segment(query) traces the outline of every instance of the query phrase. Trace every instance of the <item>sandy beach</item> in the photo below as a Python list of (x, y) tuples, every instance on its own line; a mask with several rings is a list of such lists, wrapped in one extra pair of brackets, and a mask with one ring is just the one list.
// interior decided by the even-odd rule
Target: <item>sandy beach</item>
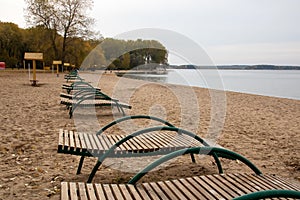
[[(241, 154), (250, 160), (265, 174), (274, 174), (300, 185), (300, 100), (295, 100), (229, 92), (225, 94), (202, 89), (175, 85), (165, 85), (121, 78), (109, 73), (102, 75), (99, 81), (95, 75), (85, 75), (106, 93), (131, 105), (132, 110), (125, 110), (128, 115), (135, 115), (140, 114), (157, 116), (165, 119), (177, 126), (194, 132), (204, 138), (209, 138), (217, 144)], [(96, 161), (95, 157), (86, 159), (81, 174), (76, 176), (77, 167), (80, 157), (61, 154), (57, 154), (58, 132), (61, 128), (75, 130), (88, 127), (93, 131), (113, 120), (122, 116), (114, 109), (96, 109), (96, 116), (97, 125), (89, 124), (91, 122), (89, 114), (76, 114), (73, 119), (69, 119), (68, 111), (60, 102), (61, 85), (65, 82), (62, 74), (57, 78), (56, 74), (39, 72), (37, 76), (39, 87), (30, 86), (27, 72), (15, 71), (0, 71), (0, 80), (1, 86), (0, 95), (1, 99), (0, 110), (0, 133), (1, 137), (0, 156), (0, 199), (60, 199), (60, 182), (65, 181), (86, 182), (89, 174)], [(143, 178), (143, 181), (149, 181), (162, 180), (199, 175), (217, 173), (217, 169), (211, 158), (197, 158), (197, 163), (192, 163), (187, 155), (179, 159), (163, 168), (153, 172)], [(141, 163), (146, 159), (139, 159), (135, 161), (117, 160), (112, 159), (106, 163), (96, 175), (94, 182), (105, 183), (126, 183), (133, 174), (125, 170), (133, 162)], [(225, 172), (248, 172), (240, 162), (223, 160)], [(135, 127), (118, 128), (111, 130), (109, 134), (128, 134), (129, 129), (149, 126), (149, 122), (144, 121), (135, 123)]]

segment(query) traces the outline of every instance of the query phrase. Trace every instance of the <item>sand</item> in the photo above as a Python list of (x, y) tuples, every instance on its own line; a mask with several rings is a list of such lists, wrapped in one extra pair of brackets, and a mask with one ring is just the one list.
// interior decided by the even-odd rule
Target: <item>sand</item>
[[(153, 115), (166, 119), (177, 126), (197, 133), (201, 137), (208, 138), (219, 145), (234, 151), (248, 158), (264, 173), (278, 175), (300, 185), (300, 101), (281, 98), (277, 98), (230, 92), (222, 93), (217, 91), (173, 85), (165, 85), (121, 78), (116, 77), (112, 74), (101, 75), (101, 81), (94, 75), (86, 75), (106, 93), (129, 104), (134, 108), (125, 111), (130, 115), (139, 114)], [(85, 112), (76, 114), (73, 119), (69, 119), (67, 110), (60, 102), (59, 92), (62, 92), (61, 86), (65, 81), (62, 74), (58, 77), (51, 73), (37, 73), (39, 87), (30, 86), (27, 72), (15, 71), (0, 71), (1, 96), (0, 113), (0, 132), (1, 136), (0, 157), (0, 199), (60, 199), (60, 181), (78, 181), (85, 182), (96, 161), (95, 157), (86, 159), (81, 175), (76, 175), (76, 171), (79, 160), (79, 156), (72, 156), (57, 153), (58, 133), (59, 128), (73, 129), (90, 128), (92, 131), (121, 116), (115, 109), (96, 109), (96, 116)], [(197, 157), (197, 163), (192, 163), (187, 155), (144, 177), (142, 181), (163, 180), (197, 175), (217, 173), (216, 166), (211, 158)], [(132, 175), (133, 169), (139, 168), (148, 158), (134, 160), (114, 159), (107, 162), (97, 173), (94, 181), (101, 183), (125, 183)], [(133, 126), (119, 127), (111, 130), (109, 134), (126, 134), (130, 131), (151, 125), (145, 121), (135, 122)], [(249, 172), (240, 162), (224, 160), (224, 168), (226, 172)], [(91, 121), (98, 122), (92, 127)]]

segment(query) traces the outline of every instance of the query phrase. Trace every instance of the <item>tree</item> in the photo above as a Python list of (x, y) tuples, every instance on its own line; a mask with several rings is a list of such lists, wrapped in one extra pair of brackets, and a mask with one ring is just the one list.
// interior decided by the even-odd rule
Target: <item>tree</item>
[(18, 26), (17, 25), (12, 23), (0, 22), (0, 60), (6, 62), (7, 66), (12, 67), (13, 67), (19, 62), (22, 60), (22, 52), (23, 46), (22, 37), (22, 33)]
[[(94, 19), (87, 16), (87, 12), (92, 8), (93, 4), (93, 0), (25, 0), (27, 5), (27, 9), (26, 21), (30, 24), (34, 26), (42, 26), (52, 32), (50, 36), (51, 41), (53, 50), (55, 53), (55, 59), (60, 59), (64, 62), (67, 54), (68, 46), (72, 45), (75, 38), (89, 38), (94, 36), (94, 32), (90, 31), (92, 26), (95, 22)], [(57, 44), (59, 43), (58, 36), (61, 35), (62, 39), (61, 44)], [(60, 45), (60, 51), (57, 49)]]

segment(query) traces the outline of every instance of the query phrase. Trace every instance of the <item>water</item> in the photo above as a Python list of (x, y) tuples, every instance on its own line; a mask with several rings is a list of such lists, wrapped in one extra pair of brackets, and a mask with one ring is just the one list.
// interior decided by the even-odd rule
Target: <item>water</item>
[(197, 70), (180, 69), (176, 70), (169, 70), (168, 75), (132, 75), (129, 77), (150, 81), (160, 82), (174, 84), (194, 86), (208, 88), (254, 94), (300, 100), (300, 70)]

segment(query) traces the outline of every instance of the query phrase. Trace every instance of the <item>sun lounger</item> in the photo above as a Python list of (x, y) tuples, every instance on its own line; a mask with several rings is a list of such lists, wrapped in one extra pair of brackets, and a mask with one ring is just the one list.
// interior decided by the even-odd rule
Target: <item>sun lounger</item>
[(79, 107), (106, 107), (104, 106), (112, 107), (116, 107), (120, 113), (121, 112), (124, 116), (126, 115), (124, 109), (124, 108), (129, 109), (131, 109), (131, 106), (125, 103), (121, 102), (117, 99), (112, 98), (100, 91), (94, 89), (92, 90), (85, 90), (84, 94), (76, 96), (79, 98), (73, 99), (65, 98), (61, 98), (61, 104), (66, 105), (69, 110), (69, 114), (70, 118), (72, 118), (74, 111)]
[[(189, 147), (203, 145), (208, 147), (209, 144), (196, 135), (188, 131), (177, 128), (168, 122), (159, 118), (150, 116), (139, 115), (135, 116), (127, 116), (116, 120), (103, 127), (96, 134), (76, 132), (77, 131), (61, 130), (59, 132), (58, 153), (68, 154), (82, 156), (78, 167), (77, 174), (80, 173), (85, 156), (93, 156), (99, 158), (99, 161), (102, 161), (108, 157), (133, 157), (157, 155), (162, 155), (179, 149), (183, 149)], [(124, 121), (130, 120), (133, 119), (147, 119), (160, 122), (166, 126), (157, 126), (143, 129), (128, 135), (110, 135), (103, 133), (109, 128)], [(99, 168), (102, 162), (98, 162), (95, 168)], [(194, 159), (192, 155), (192, 162)]]
[(114, 200), (150, 199), (158, 199), (181, 200), (187, 199), (196, 200), (201, 200), (205, 199), (212, 200), (216, 199), (229, 200), (250, 200), (268, 198), (284, 199), (291, 198), (299, 199), (300, 197), (299, 187), (295, 187), (288, 183), (284, 179), (274, 176), (269, 175), (259, 176), (251, 174), (223, 174), (219, 175), (211, 175), (201, 176), (164, 181), (144, 183), (135, 185), (129, 184), (101, 184), (77, 182), (61, 182), (61, 199), (64, 200), (83, 199)]
[[(89, 94), (92, 92), (101, 91), (100, 89), (94, 88), (83, 88), (79, 90), (73, 90), (75, 91), (71, 94), (67, 93), (60, 93), (60, 97), (63, 98), (68, 99), (72, 99), (76, 100), (79, 99), (84, 96), (84, 95)], [(97, 97), (98, 96), (94, 97), (97, 98)]]
[(66, 90), (69, 95), (71, 92), (83, 90), (99, 90), (99, 91), (102, 89), (93, 86), (87, 82), (81, 81), (76, 81), (78, 82), (74, 82), (70, 84), (64, 84), (62, 85), (62, 89)]
[[(61, 199), (76, 199), (80, 196), (81, 199), (171, 199), (169, 200), (178, 199), (220, 199), (224, 200), (228, 199), (243, 200), (269, 198), (291, 198), (300, 199), (300, 185), (290, 184), (287, 180), (271, 175), (263, 175), (259, 169), (251, 162), (242, 156), (226, 149), (213, 147), (195, 147), (186, 149), (179, 150), (166, 155), (152, 163), (138, 173), (126, 184), (107, 184), (64, 182), (61, 183)], [(239, 160), (253, 170), (254, 174), (233, 173), (225, 174), (207, 175), (163, 181), (153, 182), (137, 183), (145, 174), (159, 165), (169, 160), (182, 155), (193, 154), (219, 155), (218, 156), (230, 159)]]
[(65, 75), (64, 78), (65, 79), (66, 79), (68, 83), (70, 80), (76, 80), (83, 81), (84, 79), (79, 76), (78, 70), (72, 70), (70, 73)]

